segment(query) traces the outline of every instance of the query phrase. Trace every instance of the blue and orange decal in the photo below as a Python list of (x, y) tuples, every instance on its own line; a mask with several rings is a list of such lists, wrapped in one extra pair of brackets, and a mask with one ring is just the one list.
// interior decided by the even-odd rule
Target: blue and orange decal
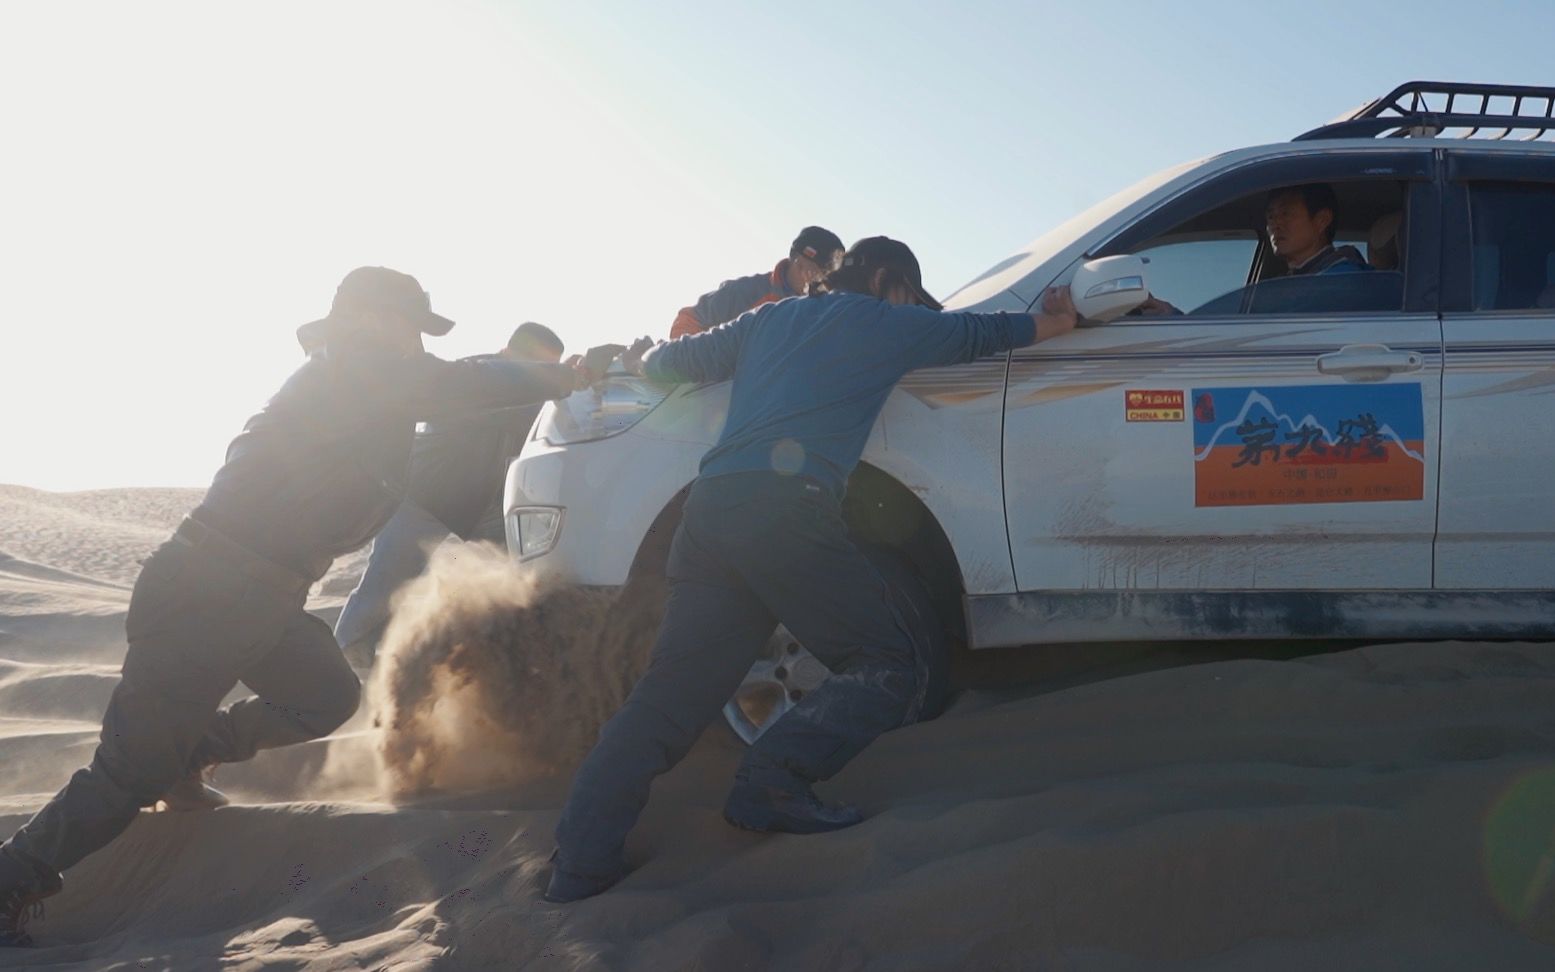
[(1414, 383), (1360, 386), (1320, 385), (1193, 389), (1190, 396), (1195, 470), (1195, 505), (1200, 507), (1423, 500), (1426, 454), (1421, 386)]

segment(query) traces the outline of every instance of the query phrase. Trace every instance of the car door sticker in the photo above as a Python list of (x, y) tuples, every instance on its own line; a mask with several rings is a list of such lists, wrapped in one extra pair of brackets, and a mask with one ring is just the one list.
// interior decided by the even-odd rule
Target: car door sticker
[(1125, 418), (1127, 422), (1184, 422), (1184, 392), (1180, 390), (1142, 390), (1130, 389), (1125, 391)]
[(1311, 385), (1192, 389), (1192, 397), (1196, 507), (1423, 500), (1426, 466), (1422, 392), (1419, 383), (1365, 385)]

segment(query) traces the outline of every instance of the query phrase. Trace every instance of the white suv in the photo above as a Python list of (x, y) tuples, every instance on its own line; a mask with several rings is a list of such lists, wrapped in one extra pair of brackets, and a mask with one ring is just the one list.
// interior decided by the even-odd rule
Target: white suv
[[(1555, 143), (1555, 89), (1414, 83), (1291, 142), (1235, 151), (1172, 168), (1102, 202), (994, 266), (945, 301), (949, 310), (1027, 311), (1046, 285), (1071, 282), (1087, 325), (1059, 339), (972, 363), (911, 373), (890, 396), (849, 487), (845, 511), (859, 541), (909, 566), (922, 585), (911, 595), (967, 648), (1137, 639), (1550, 637), (1555, 620)], [(728, 384), (660, 389), (623, 375), (544, 410), (505, 484), (509, 550), (530, 568), (580, 584), (614, 586), (662, 570), (687, 488), (725, 420)], [(1355, 245), (1374, 267), (1370, 272), (1291, 277), (1263, 233), (1265, 199), (1273, 189), (1319, 183), (1335, 191), (1337, 243)], [(792, 694), (826, 673), (780, 639), (752, 680)], [(1172, 316), (1127, 316), (1151, 292), (1184, 311)], [(739, 727), (750, 738), (781, 707)]]

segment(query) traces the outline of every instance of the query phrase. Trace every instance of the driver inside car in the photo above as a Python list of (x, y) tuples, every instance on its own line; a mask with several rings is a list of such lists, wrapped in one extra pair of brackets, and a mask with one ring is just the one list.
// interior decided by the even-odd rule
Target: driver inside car
[[(1274, 254), (1283, 260), (1288, 268), (1288, 277), (1365, 271), (1373, 269), (1354, 246), (1335, 247), (1334, 240), (1337, 229), (1338, 206), (1336, 193), (1330, 184), (1317, 183), (1276, 189), (1269, 194), (1265, 209), (1265, 228)], [(1183, 314), (1179, 308), (1152, 295), (1137, 310), (1138, 315), (1151, 316)]]

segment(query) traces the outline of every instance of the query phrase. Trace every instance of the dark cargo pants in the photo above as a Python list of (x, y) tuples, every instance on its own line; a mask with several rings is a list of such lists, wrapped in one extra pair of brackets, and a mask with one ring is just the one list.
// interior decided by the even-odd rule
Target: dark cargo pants
[[(203, 765), (248, 760), (259, 751), (323, 737), (348, 720), (357, 707), (361, 686), (340, 651), (327, 624), (303, 610), (306, 582), (291, 586), (277, 580), (280, 569), (246, 555), (219, 536), (191, 544), (182, 530), (147, 559), (133, 591), (126, 621), (128, 648), (120, 682), (110, 698), (97, 750), (90, 765), (76, 772), (64, 788), (0, 850), (0, 886), (20, 859), (62, 872), (114, 839), (132, 822), (140, 808), (156, 802), (173, 784)], [(221, 701), (240, 680), (257, 694), (222, 708)]]
[(624, 841), (646, 803), (652, 780), (678, 762), (739, 686), (779, 621), (834, 674), (775, 724), (746, 752), (736, 779), (778, 786), (829, 779), (881, 733), (917, 719), (927, 688), (926, 640), (908, 623), (882, 576), (850, 540), (836, 499), (808, 480), (753, 472), (697, 480), (691, 491), (669, 557), (670, 596), (650, 665), (578, 771), (557, 831), (559, 865), (578, 874), (607, 876), (619, 869)]

